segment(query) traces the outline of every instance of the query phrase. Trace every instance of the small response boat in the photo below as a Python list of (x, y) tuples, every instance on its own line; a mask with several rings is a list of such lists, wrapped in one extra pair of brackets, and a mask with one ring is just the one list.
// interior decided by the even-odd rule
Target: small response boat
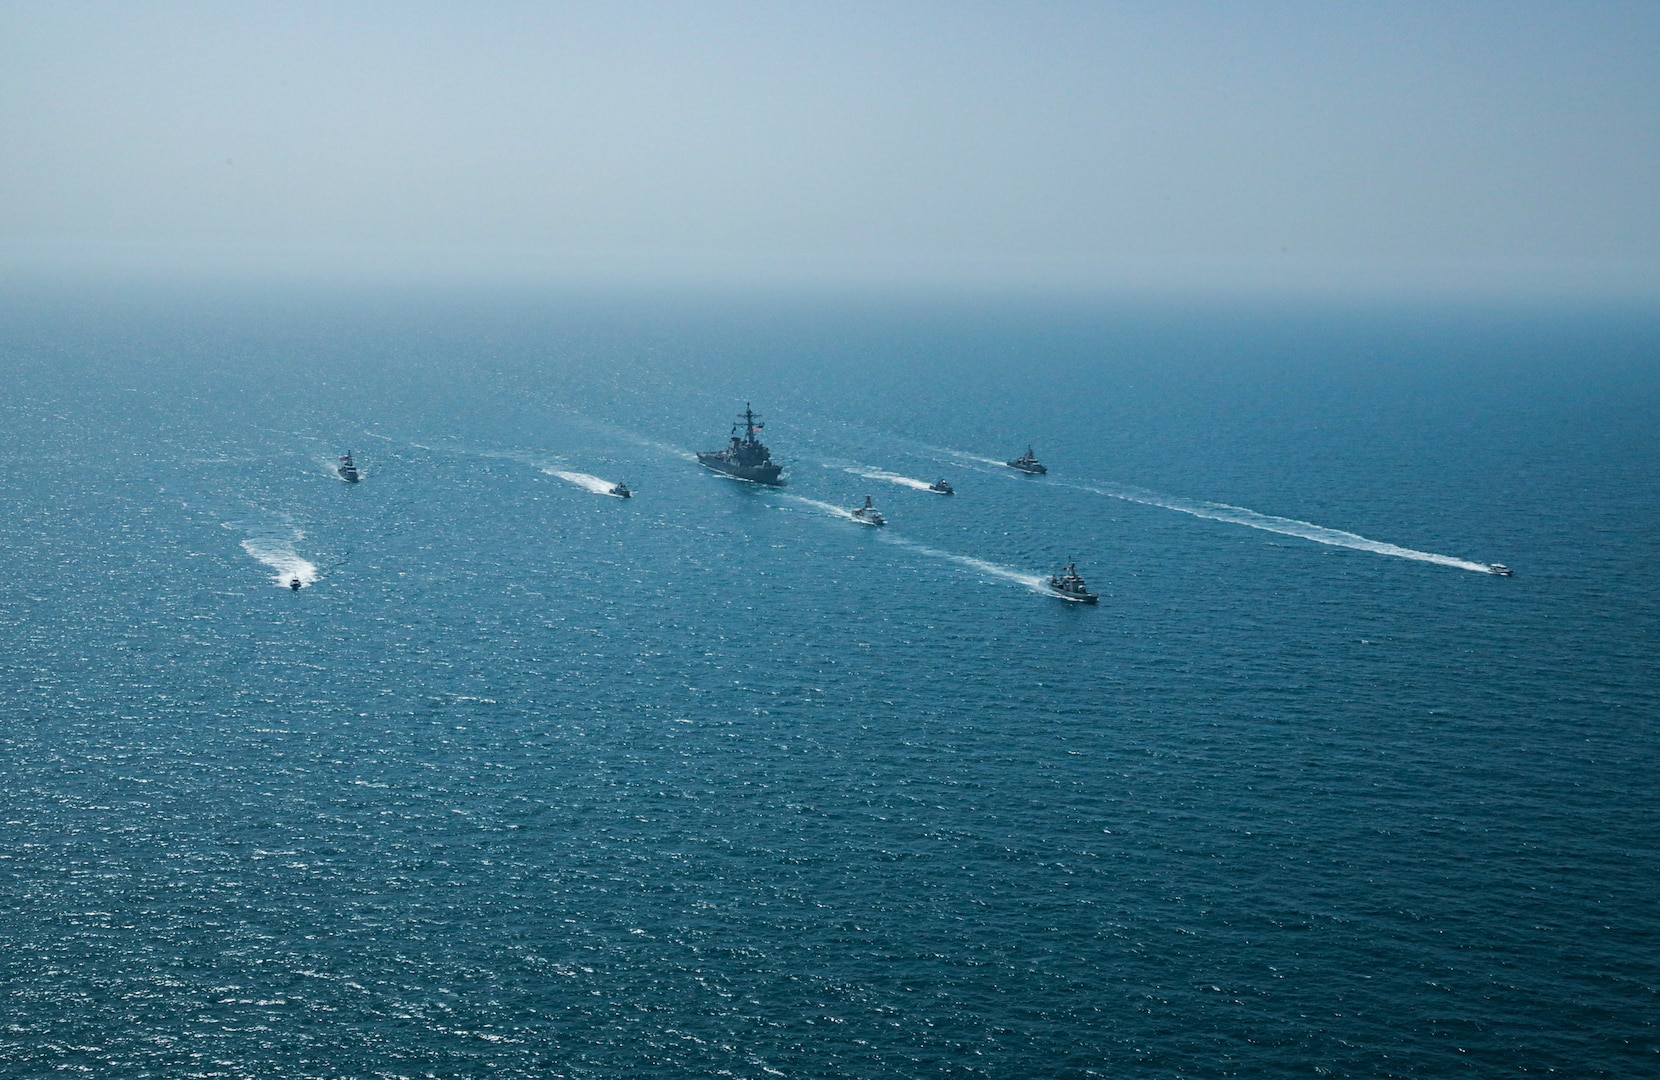
[(625, 499), (630, 498), (632, 493), (625, 483), (620, 482), (609, 489), (608, 494)]
[(1501, 576), (1514, 576), (1514, 571), (1503, 564), (1497, 563), (1489, 564), (1487, 569), (1490, 574)]
[(300, 577), (296, 575), (292, 577), (288, 583), (288, 587), (293, 591), (299, 591), (302, 587), (303, 583)]
[(933, 484), (929, 486), (927, 490), (937, 493), (946, 495), (950, 495), (954, 494), (954, 489), (950, 483), (942, 477)]

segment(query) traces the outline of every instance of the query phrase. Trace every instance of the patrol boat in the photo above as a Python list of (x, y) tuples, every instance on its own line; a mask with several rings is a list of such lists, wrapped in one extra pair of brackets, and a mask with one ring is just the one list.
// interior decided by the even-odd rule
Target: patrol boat
[(288, 583), (288, 587), (293, 591), (299, 591), (302, 587), (302, 580), (298, 575), (292, 577)]
[(871, 496), (867, 494), (864, 506), (850, 511), (851, 516), (854, 521), (871, 526), (885, 526), (885, 519), (873, 506)]
[(744, 434), (740, 437), (735, 423), (728, 446), (721, 450), (697, 453), (697, 458), (700, 464), (709, 469), (743, 480), (773, 486), (782, 486), (783, 482), (780, 478), (782, 467), (772, 462), (768, 448), (755, 436), (763, 426), (746, 402), (746, 411), (741, 417)]
[(625, 483), (620, 482), (609, 489), (608, 494), (625, 499), (630, 498), (632, 493)]
[(1035, 458), (1033, 449), (1030, 445), (1026, 452), (1019, 457), (1006, 463), (1010, 467), (1023, 472), (1036, 475), (1046, 474), (1047, 468)]
[(927, 490), (937, 493), (948, 495), (954, 494), (954, 489), (946, 479), (942, 478), (935, 483), (929, 486)]
[(1055, 595), (1068, 601), (1093, 605), (1098, 603), (1098, 597), (1087, 590), (1084, 580), (1076, 572), (1074, 564), (1068, 563), (1059, 577), (1052, 575), (1047, 582), (1048, 589)]
[(350, 450), (344, 455), (339, 458), (340, 463), (337, 467), (337, 472), (342, 479), (349, 483), (358, 483), (360, 478)]
[(1501, 576), (1514, 576), (1514, 571), (1503, 564), (1496, 563), (1489, 564), (1487, 569), (1490, 574)]

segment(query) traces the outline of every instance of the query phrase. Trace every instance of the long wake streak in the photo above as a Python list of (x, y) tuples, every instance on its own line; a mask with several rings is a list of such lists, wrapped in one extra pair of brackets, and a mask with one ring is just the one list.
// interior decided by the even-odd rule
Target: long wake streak
[(865, 467), (844, 467), (843, 471), (863, 478), (884, 481), (922, 491), (929, 491), (931, 486), (928, 482), (878, 469)]
[(949, 561), (988, 575), (1010, 581), (1040, 591), (1044, 582), (1043, 576), (1024, 572), (984, 560), (941, 550), (924, 545), (891, 533), (881, 536), (882, 540), (933, 558)]
[[(928, 557), (949, 561), (989, 576), (1009, 581), (1036, 590), (1041, 590), (1044, 580), (1042, 576), (1021, 571), (984, 560), (941, 550), (909, 540), (889, 530), (878, 530), (880, 540)], [(852, 520), (850, 511), (827, 503), (797, 495), (790, 494), (784, 498), (845, 520)]]
[(596, 494), (611, 495), (614, 483), (592, 475), (545, 467), (541, 470), (546, 474), (560, 478)]
[[(1365, 551), (1476, 572), (1489, 573), (1489, 567), (1481, 563), (1374, 540), (1352, 533), (1299, 520), (1264, 514), (1242, 507), (1181, 498), (1128, 486), (1098, 486), (1094, 484), (1050, 480), (1058, 484), (1121, 500), (1168, 509), (1196, 517), (1236, 524), (1333, 546)], [(959, 460), (997, 466), (1005, 464), (992, 459), (945, 447), (929, 446), (929, 449)]]
[(1163, 508), (1201, 518), (1236, 524), (1328, 545), (1366, 551), (1487, 574), (1490, 569), (1484, 564), (1374, 540), (1352, 533), (1298, 520), (1268, 515), (1244, 508), (1223, 504), (1184, 499), (1135, 488), (1112, 488), (1080, 483), (1066, 485), (1116, 499)]
[(824, 502), (793, 494), (786, 494), (782, 497), (788, 500), (826, 513), (832, 516), (847, 520), (854, 520), (849, 510)]

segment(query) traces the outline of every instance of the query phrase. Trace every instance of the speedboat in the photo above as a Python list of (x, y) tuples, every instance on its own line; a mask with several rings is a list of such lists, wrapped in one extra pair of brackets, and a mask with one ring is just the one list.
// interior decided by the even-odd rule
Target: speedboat
[(1039, 475), (1046, 474), (1047, 468), (1036, 459), (1033, 449), (1030, 445), (1026, 452), (1021, 456), (1006, 463), (1009, 467), (1030, 474)]
[(625, 499), (631, 497), (631, 492), (624, 482), (620, 482), (609, 489), (608, 494)]
[(1487, 569), (1490, 574), (1501, 576), (1514, 576), (1514, 571), (1503, 564), (1495, 563), (1489, 564)]
[(948, 495), (954, 494), (954, 489), (946, 479), (942, 478), (926, 489), (932, 492)]
[(292, 577), (288, 583), (288, 587), (294, 591), (299, 591), (302, 587), (303, 583), (300, 577), (296, 575)]
[(1084, 580), (1076, 572), (1074, 564), (1070, 563), (1065, 566), (1061, 575), (1052, 575), (1047, 582), (1047, 588), (1055, 595), (1067, 601), (1094, 605), (1098, 603), (1098, 597), (1087, 590)]
[(857, 522), (871, 526), (885, 526), (885, 519), (873, 506), (871, 496), (867, 494), (864, 506), (850, 511), (851, 517)]
[(344, 455), (340, 457), (337, 472), (342, 479), (349, 483), (357, 483), (360, 478), (350, 450)]

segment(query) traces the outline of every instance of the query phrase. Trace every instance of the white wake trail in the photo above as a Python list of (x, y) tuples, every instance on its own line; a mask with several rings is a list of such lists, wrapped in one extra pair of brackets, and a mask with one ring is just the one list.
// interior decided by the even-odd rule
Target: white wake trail
[[(272, 580), (281, 587), (289, 588), (293, 579), (298, 578), (303, 587), (313, 585), (320, 577), (317, 565), (297, 554), (292, 541), (266, 537), (244, 539), (241, 544), (246, 553), (261, 563), (275, 570)], [(303, 538), (301, 533), (296, 539)]]
[(848, 520), (854, 520), (850, 510), (827, 503), (793, 494), (787, 494), (783, 497), (789, 500), (824, 512), (832, 516)]
[(1110, 488), (1084, 484), (1067, 484), (1093, 493), (1126, 501), (1159, 507), (1201, 518), (1236, 524), (1328, 545), (1365, 551), (1476, 572), (1490, 573), (1488, 565), (1450, 556), (1417, 550), (1298, 520), (1263, 514), (1246, 508), (1166, 496), (1154, 492), (1131, 488)]
[(928, 482), (873, 468), (860, 466), (856, 467), (844, 467), (843, 471), (863, 478), (884, 481), (922, 491), (929, 491), (931, 486)]
[[(951, 562), (988, 576), (1012, 582), (1042, 592), (1045, 579), (1042, 575), (1032, 574), (981, 559), (936, 549), (907, 539), (888, 530), (872, 530), (879, 533), (879, 539), (925, 556)], [(845, 520), (854, 520), (849, 510), (816, 500), (789, 493), (784, 498)]]
[(885, 542), (892, 543), (923, 555), (955, 563), (987, 575), (1016, 583), (1037, 591), (1042, 591), (1045, 579), (1042, 575), (1032, 574), (977, 558), (945, 551), (924, 545), (890, 533), (880, 537)]
[(587, 474), (545, 467), (541, 470), (546, 474), (560, 478), (596, 494), (612, 495), (612, 488), (616, 485), (611, 481)]

